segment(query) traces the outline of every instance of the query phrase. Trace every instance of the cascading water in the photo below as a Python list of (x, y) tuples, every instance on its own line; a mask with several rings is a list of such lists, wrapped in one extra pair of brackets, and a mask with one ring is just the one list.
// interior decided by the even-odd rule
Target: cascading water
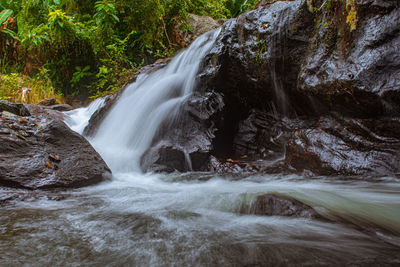
[(161, 123), (168, 119), (172, 119), (177, 116), (180, 105), (192, 92), (195, 85), (196, 76), (199, 66), (205, 55), (213, 45), (220, 30), (216, 30), (208, 33), (198, 38), (189, 48), (178, 55), (164, 68), (148, 75), (139, 76), (137, 82), (129, 86), (101, 125), (97, 133), (91, 141), (96, 150), (100, 153), (113, 171), (114, 172), (119, 172), (140, 171), (139, 162), (142, 155), (149, 146)]
[[(113, 170), (113, 180), (98, 185), (65, 193), (65, 200), (57, 201), (43, 199), (20, 202), (0, 210), (0, 265), (9, 266), (34, 265), (47, 266), (275, 266), (376, 266), (380, 264), (387, 266), (398, 266), (400, 262), (400, 238), (380, 230), (363, 232), (353, 226), (359, 221), (400, 233), (400, 185), (397, 178), (386, 177), (374, 182), (325, 178), (312, 179), (308, 177), (275, 175), (256, 175), (239, 179), (228, 174), (223, 177), (213, 173), (163, 174), (143, 174), (138, 171), (138, 162), (141, 155), (148, 147), (162, 121), (176, 116), (180, 105), (192, 91), (199, 63), (218, 35), (217, 31), (201, 37), (190, 48), (179, 55), (167, 67), (148, 76), (140, 76), (136, 83), (128, 87), (101, 126), (97, 134), (91, 141)], [(281, 194), (300, 200), (322, 213), (338, 216), (354, 223), (342, 224), (329, 221), (275, 216), (270, 217), (239, 213), (242, 207), (247, 205), (258, 195), (267, 193)], [(91, 115), (103, 103), (99, 99), (88, 107), (69, 112), (67, 122), (74, 131), (82, 133)], [(56, 192), (58, 199), (63, 194)]]
[(86, 126), (88, 125), (90, 117), (100, 108), (104, 105), (104, 100), (103, 98), (99, 98), (94, 101), (86, 108), (80, 108), (67, 112), (66, 113), (67, 116), (66, 121), (70, 128), (75, 131), (81, 134), (82, 134)]

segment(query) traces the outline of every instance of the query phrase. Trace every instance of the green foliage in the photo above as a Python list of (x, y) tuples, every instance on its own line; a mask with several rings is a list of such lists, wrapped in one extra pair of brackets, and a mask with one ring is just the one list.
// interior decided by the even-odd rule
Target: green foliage
[(8, 9), (6, 9), (1, 12), (0, 13), (0, 25), (1, 25), (6, 22), (6, 21), (13, 13), (13, 11)]
[(119, 18), (117, 16), (117, 11), (114, 4), (114, 1), (108, 0), (100, 0), (102, 1), (97, 1), (95, 4), (96, 13), (94, 16), (94, 18), (96, 22), (96, 24), (104, 27), (108, 27), (112, 26), (116, 23), (119, 22)]
[(13, 38), (17, 38), (17, 36), (15, 32), (9, 29), (8, 28), (10, 19), (13, 20), (11, 16), (13, 13), (13, 11), (9, 9), (4, 9), (4, 10), (0, 12), (0, 33), (4, 33), (7, 34)]
[(48, 14), (48, 22), (46, 26), (50, 33), (50, 37), (53, 42), (57, 43), (61, 43), (68, 42), (75, 39), (76, 34), (76, 30), (74, 22), (72, 18), (67, 15), (63, 11), (58, 9), (58, 10), (53, 11)]
[(226, 3), (226, 5), (229, 10), (232, 17), (236, 17), (240, 14), (250, 9), (254, 8), (254, 6), (260, 1), (252, 0), (228, 0)]
[[(174, 40), (174, 27), (178, 24), (184, 24), (188, 13), (210, 16), (214, 18), (230, 18), (254, 7), (257, 0), (97, 0), (0, 0), (0, 35), (0, 49), (1, 53), (0, 70), (4, 74), (22, 70), (32, 77), (39, 75), (46, 75), (45, 80), (54, 88), (67, 95), (89, 92), (97, 97), (105, 92), (112, 92), (125, 83), (137, 68), (144, 64), (150, 63), (158, 58), (170, 56), (181, 48)], [(15, 23), (4, 26), (8, 18)]]
[(86, 66), (82, 68), (82, 67), (77, 66), (75, 69), (77, 71), (73, 73), (72, 77), (70, 83), (71, 81), (71, 86), (74, 88), (76, 88), (79, 83), (80, 82), (81, 82), (83, 78), (87, 77), (92, 75), (93, 74), (89, 72), (90, 68), (90, 66)]

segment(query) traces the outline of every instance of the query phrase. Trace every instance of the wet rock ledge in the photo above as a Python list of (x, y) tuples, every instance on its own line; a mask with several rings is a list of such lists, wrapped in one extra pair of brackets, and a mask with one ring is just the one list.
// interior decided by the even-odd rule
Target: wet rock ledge
[(62, 121), (62, 113), (37, 106), (31, 106), (0, 101), (0, 186), (32, 190), (39, 189), (66, 189), (92, 185), (105, 180), (112, 173), (106, 164), (85, 138), (74, 132)]

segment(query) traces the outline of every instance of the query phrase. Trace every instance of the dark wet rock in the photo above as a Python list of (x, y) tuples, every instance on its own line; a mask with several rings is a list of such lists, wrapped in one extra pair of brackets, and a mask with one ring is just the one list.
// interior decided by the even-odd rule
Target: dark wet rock
[(215, 90), (224, 94), (227, 114), (231, 114), (239, 120), (244, 119), (251, 109), (270, 110), (274, 109), (280, 113), (292, 114), (293, 108), (290, 104), (291, 97), (296, 98), (296, 90), (298, 75), (301, 68), (303, 58), (310, 44), (309, 40), (312, 35), (314, 22), (313, 16), (308, 10), (305, 1), (297, 1), (293, 2), (281, 2), (246, 13), (237, 18), (225, 23), (216, 43), (207, 56), (203, 68), (199, 75), (199, 91)]
[(31, 116), (22, 118), (7, 116), (3, 115), (0, 121), (0, 129), (6, 131), (0, 131), (0, 142), (2, 145), (0, 152), (0, 185), (9, 187), (32, 189), (73, 188), (96, 184), (106, 179), (110, 174), (110, 170), (100, 156), (83, 137), (69, 129), (67, 125), (60, 120), (43, 119)]
[[(214, 90), (225, 94), (226, 112), (240, 119), (251, 109), (274, 110), (285, 115), (302, 114), (308, 115), (325, 114), (334, 111), (347, 115), (362, 117), (399, 114), (400, 100), (400, 59), (400, 11), (398, 1), (361, 1), (357, 2), (357, 28), (352, 31), (347, 21), (346, 3), (339, 1), (335, 2), (336, 15), (326, 11), (310, 12), (308, 1), (278, 1), (272, 4), (268, 1), (268, 5), (242, 15), (238, 18), (225, 23), (216, 43), (208, 55), (202, 70), (199, 75), (200, 83), (198, 90), (204, 91)], [(332, 21), (327, 27), (321, 26), (318, 21)], [(315, 1), (315, 7), (322, 3)]]
[(275, 160), (264, 160), (260, 159), (256, 160), (238, 159), (233, 159), (229, 158), (223, 159), (219, 159), (214, 156), (210, 156), (208, 165), (207, 166), (207, 170), (213, 172), (221, 174), (239, 174), (250, 175), (254, 173), (285, 174), (292, 173), (288, 171), (288, 167), (282, 158)]
[(54, 98), (48, 98), (41, 100), (38, 104), (38, 105), (47, 106), (52, 106), (57, 104), (57, 100)]
[(170, 62), (171, 58), (167, 58), (158, 60), (154, 63), (146, 66), (142, 68), (130, 79), (128, 83), (123, 86), (119, 91), (111, 95), (105, 97), (103, 106), (100, 108), (93, 114), (83, 132), (83, 136), (94, 136), (98, 129), (101, 123), (110, 111), (113, 106), (123, 93), (128, 86), (132, 83), (136, 81), (137, 77), (140, 75), (147, 75), (164, 67)]
[(295, 199), (286, 196), (282, 196), (271, 194), (257, 196), (257, 197), (250, 205), (248, 211), (250, 214), (270, 216), (279, 216), (298, 217), (314, 219), (322, 219), (323, 217), (316, 212), (313, 208)]
[(69, 111), (73, 109), (73, 107), (71, 105), (67, 104), (56, 104), (58, 105), (53, 105), (49, 107), (47, 107), (53, 110), (64, 112), (65, 111)]
[(253, 166), (252, 162), (248, 162), (244, 161), (229, 159), (222, 160), (217, 158), (213, 156), (211, 156), (209, 161), (208, 170), (212, 172), (221, 173), (219, 174), (230, 173), (250, 173), (256, 171)]
[(310, 119), (303, 119), (295, 118), (291, 119), (286, 117), (277, 117), (277, 115), (257, 110), (252, 110), (248, 118), (239, 122), (238, 129), (233, 141), (233, 154), (234, 158), (252, 160), (256, 159), (273, 160), (283, 157), (285, 150), (285, 146), (292, 132), (296, 130), (313, 124), (316, 120)]
[[(208, 162), (210, 150), (212, 148), (209, 136), (199, 131), (200, 125), (194, 123), (191, 125), (186, 125), (185, 132), (179, 129), (172, 134), (168, 139), (164, 139), (150, 147), (144, 154), (141, 159), (141, 167), (143, 171), (164, 172), (169, 172), (178, 171), (182, 172), (189, 171), (201, 171), (206, 170)], [(192, 142), (194, 137), (197, 142)], [(187, 139), (187, 143), (183, 142)]]
[[(213, 148), (212, 143), (215, 129), (213, 121), (224, 106), (221, 95), (216, 93), (207, 93), (203, 95), (195, 94), (191, 96), (182, 108), (179, 118), (167, 118), (155, 137), (152, 145), (143, 155), (141, 161), (141, 166), (144, 171), (170, 171), (174, 170), (183, 171), (203, 171), (207, 169), (210, 154)], [(183, 161), (177, 160), (183, 158)]]
[(334, 118), (332, 117), (321, 118), (313, 127), (305, 128), (294, 132), (286, 146), (286, 163), (299, 171), (308, 170), (318, 175), (331, 175), (335, 174), (350, 175), (394, 175), (400, 172), (400, 119), (387, 117), (370, 119)]
[(6, 111), (14, 114), (20, 116), (29, 116), (30, 114), (30, 113), (26, 107), (21, 103), (14, 103), (7, 101), (0, 100), (0, 112)]
[(41, 121), (54, 120), (64, 120), (65, 116), (62, 112), (45, 107), (37, 105), (33, 105), (25, 104), (24, 106), (28, 109), (31, 115), (37, 119), (40, 119)]
[[(380, 1), (365, 0), (367, 1), (356, 1), (357, 20), (356, 29), (352, 31), (347, 20), (345, 3), (336, 3), (335, 8), (337, 13), (343, 16), (337, 15), (332, 22), (326, 27), (317, 28), (307, 52), (304, 56), (304, 61), (299, 73), (298, 90), (309, 98), (309, 103), (317, 113), (323, 113), (334, 110), (346, 115), (365, 117), (380, 115), (389, 115), (400, 114), (400, 8), (398, 0)], [(319, 20), (323, 21), (333, 15), (326, 12), (320, 15)]]

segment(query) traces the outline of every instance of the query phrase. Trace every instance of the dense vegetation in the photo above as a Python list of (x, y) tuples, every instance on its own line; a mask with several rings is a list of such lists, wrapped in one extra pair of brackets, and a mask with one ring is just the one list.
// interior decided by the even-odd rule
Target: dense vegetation
[(230, 18), (254, 7), (258, 0), (99, 0), (0, 0), (0, 87), (0, 99), (20, 100), (17, 93), (23, 85), (33, 90), (30, 102), (35, 102), (38, 98), (51, 96), (57, 94), (67, 96), (97, 96), (114, 91), (120, 87), (137, 68), (159, 58), (169, 56), (181, 48), (175, 40), (175, 26), (179, 23), (185, 25), (185, 19), (189, 13), (212, 16), (214, 18)]

